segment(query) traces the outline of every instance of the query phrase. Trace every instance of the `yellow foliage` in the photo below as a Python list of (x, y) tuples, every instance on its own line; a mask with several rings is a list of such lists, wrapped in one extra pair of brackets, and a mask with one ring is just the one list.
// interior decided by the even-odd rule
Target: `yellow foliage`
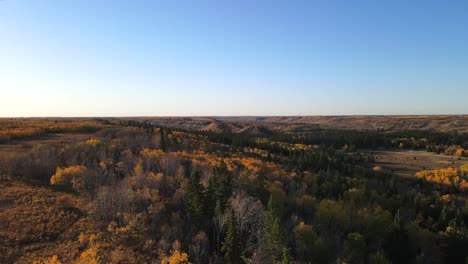
[(87, 238), (85, 234), (84, 233), (80, 233), (79, 237), (78, 238), (79, 243), (81, 244), (85, 244), (87, 242)]
[(87, 144), (91, 146), (95, 147), (103, 143), (99, 140), (94, 138), (91, 138), (87, 140), (86, 143)]
[(457, 156), (461, 156), (459, 157), (465, 156), (465, 150), (462, 148), (457, 148), (455, 152), (456, 157)]
[(141, 160), (135, 165), (134, 169), (135, 173), (136, 174), (138, 175), (143, 174), (143, 166)]
[(108, 127), (108, 125), (104, 125), (100, 123), (92, 121), (67, 121), (65, 122), (56, 120), (38, 119), (20, 119), (22, 120), (6, 121), (2, 122), (2, 126), (0, 128), (0, 136), (7, 136), (13, 139), (18, 139), (34, 137), (42, 135), (48, 133), (65, 133), (85, 131), (94, 131), (103, 128)]
[(51, 257), (51, 258), (44, 261), (37, 260), (32, 262), (32, 264), (62, 264), (62, 262), (57, 259), (59, 258), (55, 255)]
[(443, 195), (440, 197), (440, 201), (441, 201), (447, 204), (451, 201), (452, 198), (451, 197), (449, 194), (445, 194), (447, 195)]
[(83, 174), (87, 171), (87, 167), (80, 165), (75, 165), (77, 166), (72, 166), (64, 168), (62, 168), (58, 167), (55, 174), (51, 177), (50, 181), (51, 185), (68, 185), (72, 183), (75, 177), (77, 177)]
[(258, 158), (247, 157), (243, 156), (238, 157), (236, 156), (227, 157), (223, 159), (218, 156), (214, 154), (205, 152), (201, 150), (195, 150), (192, 152), (182, 151), (165, 153), (161, 150), (145, 149), (140, 152), (145, 161), (151, 160), (151, 162), (165, 160), (163, 159), (174, 160), (190, 160), (193, 166), (201, 168), (212, 168), (218, 165), (222, 159), (224, 161), (229, 171), (239, 170), (249, 177), (253, 177), (263, 170), (268, 168), (269, 176), (276, 176), (285, 175), (286, 173), (281, 167), (274, 163), (270, 162), (265, 162)]
[(98, 264), (98, 257), (97, 250), (94, 248), (90, 248), (81, 253), (81, 254), (77, 262), (77, 264)]
[(141, 155), (153, 158), (161, 159), (160, 158), (165, 155), (164, 151), (163, 151), (159, 149), (158, 150), (154, 149), (145, 149), (141, 151)]
[(161, 260), (161, 264), (190, 264), (190, 262), (188, 260), (188, 254), (184, 252), (180, 252), (179, 250), (174, 250), (171, 256), (167, 257), (165, 257)]
[(89, 241), (90, 243), (94, 243), (97, 239), (97, 235), (93, 234), (92, 233), (89, 237)]
[(466, 163), (460, 167), (460, 169), (462, 172), (463, 173), (468, 173), (468, 163)]
[(448, 186), (454, 186), (464, 191), (468, 191), (468, 182), (466, 178), (462, 175), (462, 171), (455, 169), (457, 168), (451, 167), (447, 168), (432, 170), (426, 170), (418, 172), (415, 175), (416, 177), (425, 179), (426, 181), (435, 183)]
[(377, 165), (373, 167), (373, 171), (378, 172), (382, 171), (382, 167), (378, 165)]

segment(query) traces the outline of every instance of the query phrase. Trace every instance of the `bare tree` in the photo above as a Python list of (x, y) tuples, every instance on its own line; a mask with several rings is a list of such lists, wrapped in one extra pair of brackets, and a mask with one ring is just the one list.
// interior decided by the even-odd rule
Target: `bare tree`
[(209, 250), (209, 243), (208, 238), (205, 232), (201, 231), (200, 231), (193, 237), (191, 245), (189, 246), (190, 250), (190, 254), (193, 258), (194, 259), (194, 263), (206, 263), (207, 261)]
[(253, 197), (249, 196), (244, 192), (235, 193), (231, 198), (230, 201), (231, 208), (233, 209), (239, 224), (240, 230), (241, 235), (245, 242), (244, 246), (246, 255), (252, 254), (255, 249), (259, 247), (259, 245), (263, 239), (263, 229), (265, 215), (265, 211), (262, 203), (258, 200)]

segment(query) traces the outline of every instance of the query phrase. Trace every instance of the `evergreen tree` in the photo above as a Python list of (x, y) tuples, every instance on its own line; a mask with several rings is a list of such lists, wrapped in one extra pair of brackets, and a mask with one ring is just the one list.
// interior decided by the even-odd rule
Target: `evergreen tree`
[(165, 139), (164, 127), (160, 127), (159, 132), (160, 132), (161, 144), (161, 148), (165, 153), (167, 149), (166, 137)]
[(267, 184), (267, 178), (263, 169), (262, 169), (257, 176), (254, 181), (254, 191), (253, 195), (259, 198), (262, 202), (266, 202), (268, 198), (268, 191), (266, 186)]
[(232, 193), (232, 183), (231, 178), (229, 174), (225, 174), (221, 176), (221, 180), (220, 182), (218, 198), (221, 202), (222, 208), (225, 208), (229, 198), (231, 197)]
[(203, 193), (204, 189), (200, 182), (200, 175), (199, 171), (195, 171), (188, 180), (186, 192), (186, 208), (188, 212), (191, 222), (193, 226), (198, 228), (202, 225), (205, 214), (204, 205), (204, 200)]
[(289, 248), (285, 248), (284, 246), (282, 253), (282, 257), (281, 264), (292, 264), (294, 263), (291, 255), (290, 252)]
[(222, 246), (222, 250), (224, 257), (225, 263), (232, 264), (237, 264), (242, 263), (241, 252), (241, 243), (238, 228), (238, 224), (233, 210), (231, 209), (229, 212), (227, 222), (227, 230), (225, 238)]
[(285, 240), (283, 231), (281, 227), (280, 219), (278, 215), (277, 210), (274, 204), (274, 201), (271, 195), (268, 202), (266, 218), (265, 225), (265, 240), (267, 248), (271, 255), (275, 257), (275, 260), (279, 258), (282, 252), (282, 250), (285, 245)]
[(209, 216), (216, 217), (215, 206), (219, 206), (218, 210), (222, 212), (220, 202), (217, 195), (219, 187), (218, 181), (215, 175), (211, 175), (208, 179), (208, 184), (205, 190), (204, 196), (205, 198), (206, 211), (208, 215)]
[(219, 183), (219, 188), (218, 192), (217, 197), (221, 202), (222, 208), (225, 208), (225, 206), (228, 200), (232, 193), (232, 185), (231, 178), (228, 171), (227, 166), (223, 160), (214, 168), (214, 174), (220, 179)]
[(232, 184), (230, 175), (226, 165), (222, 160), (213, 170), (213, 174), (209, 177), (208, 181), (208, 185), (206, 189), (205, 195), (206, 199), (207, 211), (210, 215), (213, 214), (213, 207), (219, 200), (221, 207), (222, 212), (225, 209), (227, 202), (232, 193)]

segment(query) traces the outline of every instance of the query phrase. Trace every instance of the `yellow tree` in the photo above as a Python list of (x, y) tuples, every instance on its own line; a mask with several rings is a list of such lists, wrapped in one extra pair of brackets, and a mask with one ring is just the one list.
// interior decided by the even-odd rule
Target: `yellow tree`
[(55, 174), (51, 177), (50, 181), (51, 185), (64, 186), (68, 186), (72, 184), (78, 177), (84, 174), (87, 170), (88, 169), (84, 166), (80, 165), (75, 165), (77, 166), (72, 166), (64, 168), (62, 168), (58, 167)]
[(174, 250), (170, 256), (166, 257), (165, 257), (161, 260), (161, 264), (190, 264), (189, 259), (189, 257), (187, 253), (179, 251), (180, 250)]

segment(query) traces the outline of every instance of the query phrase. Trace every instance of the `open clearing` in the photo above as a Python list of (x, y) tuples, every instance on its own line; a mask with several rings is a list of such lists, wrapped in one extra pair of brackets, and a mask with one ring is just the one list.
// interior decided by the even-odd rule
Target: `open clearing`
[(95, 134), (92, 133), (60, 133), (55, 134), (51, 134), (45, 135), (40, 138), (36, 139), (15, 140), (7, 144), (0, 144), (0, 155), (5, 155), (21, 151), (25, 151), (29, 150), (35, 146), (42, 145), (63, 144), (67, 144), (76, 142), (83, 141), (90, 138)]
[(368, 152), (375, 156), (375, 165), (380, 165), (384, 169), (390, 170), (403, 176), (413, 176), (415, 172), (430, 169), (437, 169), (449, 167), (459, 167), (468, 161), (467, 157), (463, 158), (442, 154), (438, 154), (430, 152), (424, 151), (392, 150), (394, 151), (374, 151)]

